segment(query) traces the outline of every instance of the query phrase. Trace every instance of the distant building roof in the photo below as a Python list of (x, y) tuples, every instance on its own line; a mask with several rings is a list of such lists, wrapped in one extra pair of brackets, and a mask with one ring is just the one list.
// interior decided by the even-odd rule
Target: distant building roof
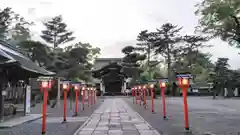
[(94, 69), (95, 70), (99, 70), (104, 67), (108, 65), (113, 62), (115, 62), (120, 63), (122, 60), (122, 58), (98, 58), (95, 60)]
[(97, 58), (96, 61), (115, 61), (119, 62), (122, 61), (122, 58)]
[(45, 69), (41, 67), (40, 67), (33, 62), (30, 58), (26, 56), (27, 53), (19, 49), (14, 46), (11, 45), (6, 42), (0, 40), (0, 56), (6, 59), (5, 61), (1, 61), (0, 65), (6, 65), (8, 63), (17, 63), (14, 65), (19, 66), (25, 70), (38, 74), (43, 75), (54, 75), (55, 73), (48, 71)]

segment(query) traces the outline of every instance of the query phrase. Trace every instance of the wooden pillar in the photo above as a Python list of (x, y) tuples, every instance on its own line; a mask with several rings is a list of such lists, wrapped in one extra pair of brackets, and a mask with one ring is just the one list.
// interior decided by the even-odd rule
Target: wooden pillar
[(6, 71), (1, 69), (0, 74), (0, 121), (1, 123), (4, 119), (4, 97), (2, 93), (3, 93), (4, 85), (7, 81)]
[(2, 79), (0, 79), (0, 121), (1, 123), (4, 119), (4, 96), (2, 95), (3, 91), (3, 87), (1, 86), (3, 86), (2, 81)]
[(27, 88), (30, 84), (30, 79), (28, 78), (26, 79), (25, 80), (25, 84), (23, 89), (24, 91), (24, 115), (25, 117), (27, 113), (26, 109), (27, 111), (27, 105), (26, 107), (27, 103), (27, 100), (26, 102), (27, 98)]
[(57, 107), (60, 108), (61, 106), (60, 102), (61, 98), (61, 89), (60, 91), (61, 87), (60, 89), (61, 85), (61, 82), (60, 78), (57, 78), (58, 82), (58, 87), (57, 100)]

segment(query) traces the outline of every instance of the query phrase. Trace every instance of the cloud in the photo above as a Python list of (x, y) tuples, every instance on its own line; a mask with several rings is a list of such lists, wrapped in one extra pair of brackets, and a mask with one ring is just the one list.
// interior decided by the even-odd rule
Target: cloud
[(113, 44), (112, 44), (105, 46), (102, 48), (101, 57), (109, 58), (113, 57), (114, 58), (118, 58), (123, 57), (123, 54), (121, 50), (126, 46), (133, 46), (137, 43), (136, 42), (135, 40), (131, 40), (127, 41), (120, 41), (116, 42)]
[[(65, 22), (68, 24), (68, 28), (74, 31), (74, 36), (77, 36), (76, 41), (87, 42), (102, 49), (102, 57), (118, 57), (122, 56), (121, 51), (121, 47), (124, 47), (128, 43), (134, 43), (138, 33), (142, 30), (148, 29), (149, 31), (153, 31), (161, 26), (164, 22), (170, 22), (184, 27), (183, 33), (193, 33), (194, 29), (198, 22), (198, 17), (194, 15), (195, 8), (194, 5), (201, 0), (125, 0), (70, 0), (72, 1), (63, 0), (2, 0), (1, 7), (11, 6), (18, 13), (30, 20), (35, 21), (37, 25), (32, 28), (34, 34), (34, 38), (39, 38), (40, 31), (43, 29), (42, 22), (49, 19), (54, 16), (62, 14)], [(230, 58), (230, 64), (235, 68), (240, 67), (239, 57), (237, 54), (238, 51), (234, 48), (229, 47), (228, 45), (220, 40), (215, 40), (210, 42), (216, 46), (204, 50), (213, 53), (213, 60), (216, 60), (216, 58), (225, 56)]]

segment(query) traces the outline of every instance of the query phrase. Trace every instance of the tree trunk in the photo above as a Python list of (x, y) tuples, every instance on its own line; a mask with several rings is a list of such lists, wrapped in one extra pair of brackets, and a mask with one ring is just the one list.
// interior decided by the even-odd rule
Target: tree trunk
[(147, 61), (148, 75), (149, 80), (151, 78), (150, 69), (150, 46), (148, 42), (147, 55), (148, 55), (147, 57)]
[(150, 64), (150, 53), (151, 55), (150, 49), (150, 45), (148, 43), (147, 54), (147, 64), (148, 68)]
[[(167, 59), (168, 73), (167, 72), (168, 79), (168, 83), (171, 84), (172, 84), (172, 80), (171, 73), (172, 72), (171, 67), (171, 62), (170, 49), (168, 44), (167, 47)], [(175, 94), (172, 90), (172, 94), (174, 97)], [(173, 86), (168, 85), (170, 86), (169, 88), (171, 91), (171, 87)]]

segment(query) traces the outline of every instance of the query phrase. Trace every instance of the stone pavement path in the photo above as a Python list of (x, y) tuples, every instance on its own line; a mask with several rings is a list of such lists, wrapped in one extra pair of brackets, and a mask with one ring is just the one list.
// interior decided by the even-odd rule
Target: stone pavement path
[(83, 126), (78, 129), (74, 134), (75, 135), (160, 135), (157, 131), (150, 126), (137, 112), (133, 111), (133, 109), (122, 99), (120, 98), (116, 98), (118, 99), (105, 99), (104, 103), (96, 110), (94, 112), (92, 115)]

